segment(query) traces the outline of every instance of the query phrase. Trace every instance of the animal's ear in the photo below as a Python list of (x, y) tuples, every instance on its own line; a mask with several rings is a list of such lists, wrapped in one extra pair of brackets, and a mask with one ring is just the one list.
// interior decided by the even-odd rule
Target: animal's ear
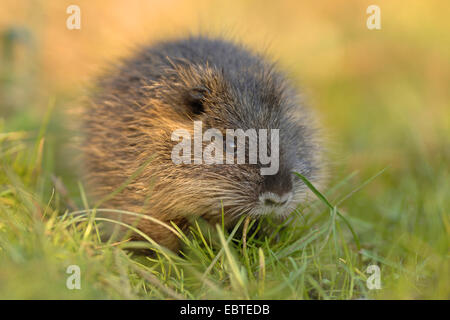
[(206, 96), (209, 92), (209, 90), (205, 87), (201, 86), (199, 87), (195, 87), (188, 90), (185, 95), (184, 99), (185, 105), (188, 109), (189, 113), (196, 115), (198, 115), (202, 114), (206, 111), (205, 102)]

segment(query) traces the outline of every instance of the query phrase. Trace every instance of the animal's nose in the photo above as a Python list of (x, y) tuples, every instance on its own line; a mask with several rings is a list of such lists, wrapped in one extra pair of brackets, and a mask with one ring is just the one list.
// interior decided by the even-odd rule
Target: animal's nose
[(266, 206), (267, 207), (280, 207), (285, 205), (291, 200), (292, 196), (292, 192), (287, 192), (280, 196), (280, 195), (270, 192), (265, 192), (261, 194), (260, 193), (259, 199), (262, 205)]
[(293, 185), (292, 177), (287, 169), (286, 171), (281, 171), (275, 175), (271, 175), (265, 176), (260, 190), (261, 195), (266, 194), (273, 195), (267, 198), (275, 202), (279, 202), (286, 194), (292, 193)]

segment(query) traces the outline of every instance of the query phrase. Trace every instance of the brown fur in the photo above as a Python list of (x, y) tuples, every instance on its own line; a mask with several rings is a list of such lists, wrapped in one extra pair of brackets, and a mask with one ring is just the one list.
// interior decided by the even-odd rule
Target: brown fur
[[(259, 194), (264, 190), (282, 191), (292, 188), (294, 195), (282, 215), (290, 213), (307, 195), (307, 188), (292, 176), (291, 171), (301, 172), (315, 184), (323, 182), (322, 152), (311, 117), (285, 79), (269, 62), (239, 46), (222, 40), (199, 37), (158, 44), (143, 48), (136, 55), (117, 66), (99, 82), (97, 92), (92, 95), (92, 104), (85, 109), (85, 133), (84, 148), (86, 176), (90, 192), (98, 200), (112, 193), (141, 168), (142, 172), (120, 192), (103, 203), (102, 207), (126, 210), (145, 214), (167, 223), (174, 222), (185, 230), (189, 216), (200, 216), (212, 222), (220, 221), (222, 204), (228, 224), (244, 213), (257, 218)], [(203, 120), (203, 129), (217, 128), (223, 131), (227, 128), (280, 128), (280, 172), (274, 176), (260, 176), (259, 165), (175, 165), (171, 159), (171, 151), (176, 142), (171, 141), (171, 133), (177, 129), (187, 129), (193, 136), (193, 120)], [(178, 238), (165, 227), (147, 220), (123, 215), (122, 221), (129, 224), (137, 224), (138, 228), (162, 245), (175, 250), (178, 246)]]

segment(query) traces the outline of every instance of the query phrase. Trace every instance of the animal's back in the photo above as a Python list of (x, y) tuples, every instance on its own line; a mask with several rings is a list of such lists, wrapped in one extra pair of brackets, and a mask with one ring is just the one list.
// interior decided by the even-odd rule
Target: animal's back
[(241, 72), (244, 69), (260, 69), (269, 68), (271, 67), (258, 56), (251, 53), (245, 48), (239, 45), (220, 39), (200, 37), (190, 37), (190, 38), (173, 41), (162, 42), (152, 46), (143, 47), (134, 55), (129, 59), (125, 59), (117, 66), (113, 66), (111, 73), (101, 79), (99, 84), (105, 94), (122, 94), (131, 98), (138, 99), (149, 92), (139, 92), (142, 87), (142, 81), (157, 81), (169, 73), (174, 66), (212, 66), (224, 73), (233, 83), (249, 81), (253, 80), (251, 74)]

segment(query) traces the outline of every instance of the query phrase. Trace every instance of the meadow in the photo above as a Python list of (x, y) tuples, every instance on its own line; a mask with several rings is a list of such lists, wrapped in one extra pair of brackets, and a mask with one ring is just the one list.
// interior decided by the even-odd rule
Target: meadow
[[(22, 1), (3, 0), (0, 11), (0, 298), (7, 299), (450, 299), (450, 23), (446, 15), (450, 5), (442, 1), (375, 1), (381, 9), (382, 30), (369, 30), (366, 25), (368, 1), (323, 1), (319, 2), (279, 1), (102, 1)], [(105, 208), (93, 207), (79, 175), (79, 154), (74, 146), (80, 134), (78, 113), (87, 88), (104, 67), (130, 52), (135, 45), (198, 32), (203, 32), (238, 40), (278, 61), (279, 66), (300, 89), (320, 120), (326, 139), (330, 178), (327, 187), (317, 190), (311, 185), (315, 198), (299, 207), (285, 224), (277, 224), (269, 218), (259, 221), (242, 220), (232, 231), (197, 220), (185, 235), (173, 226), (183, 242), (182, 253), (172, 253), (149, 240), (136, 243), (117, 238), (101, 241), (97, 225), (104, 223), (96, 214)], [(81, 30), (68, 30), (66, 7), (75, 2), (81, 7)], [(78, 265), (81, 272), (81, 289), (69, 290), (66, 285), (70, 265)], [(368, 288), (367, 282), (372, 274), (366, 269), (374, 265), (380, 270), (381, 289)], [(152, 249), (153, 254), (140, 254), (136, 249)]]

